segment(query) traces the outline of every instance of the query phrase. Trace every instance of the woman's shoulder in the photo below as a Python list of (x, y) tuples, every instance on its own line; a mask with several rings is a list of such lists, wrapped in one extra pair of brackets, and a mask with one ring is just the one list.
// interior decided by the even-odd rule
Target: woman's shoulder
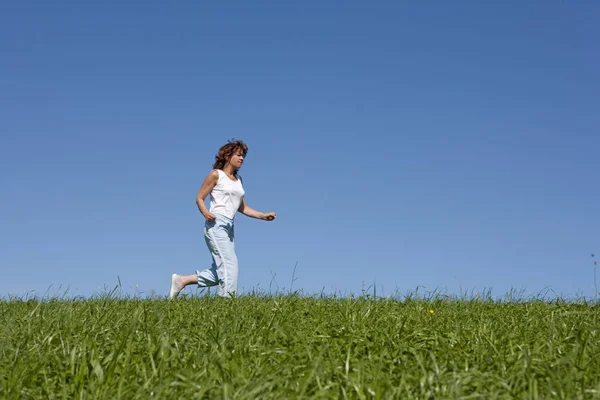
[(216, 169), (214, 169), (210, 171), (207, 177), (207, 179), (212, 180), (215, 182), (216, 182), (219, 180), (220, 176), (220, 170)]

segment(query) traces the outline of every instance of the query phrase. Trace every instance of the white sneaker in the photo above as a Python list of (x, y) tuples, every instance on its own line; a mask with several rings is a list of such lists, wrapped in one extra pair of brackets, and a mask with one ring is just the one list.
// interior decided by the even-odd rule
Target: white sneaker
[(170, 299), (173, 299), (177, 297), (183, 289), (184, 288), (180, 283), (180, 275), (173, 273), (175, 274), (172, 274), (171, 282), (170, 295), (169, 293)]

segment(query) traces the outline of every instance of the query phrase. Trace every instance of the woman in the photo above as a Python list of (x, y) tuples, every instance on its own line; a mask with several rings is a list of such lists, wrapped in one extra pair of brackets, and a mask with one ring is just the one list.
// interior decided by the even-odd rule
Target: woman
[[(219, 286), (218, 295), (222, 297), (229, 297), (237, 291), (238, 271), (238, 263), (234, 245), (234, 218), (237, 211), (247, 216), (267, 221), (273, 221), (277, 215), (273, 212), (263, 213), (255, 210), (246, 205), (242, 181), (238, 174), (248, 150), (247, 144), (239, 140), (229, 142), (220, 148), (215, 158), (214, 168), (205, 179), (198, 193), (196, 202), (200, 211), (206, 220), (204, 228), (204, 234), (207, 245), (213, 259), (212, 267), (201, 271), (196, 270), (196, 274), (184, 276), (173, 274), (171, 283), (170, 298), (175, 298), (187, 285), (196, 284), (201, 287)], [(204, 200), (210, 193), (210, 210), (207, 209)]]

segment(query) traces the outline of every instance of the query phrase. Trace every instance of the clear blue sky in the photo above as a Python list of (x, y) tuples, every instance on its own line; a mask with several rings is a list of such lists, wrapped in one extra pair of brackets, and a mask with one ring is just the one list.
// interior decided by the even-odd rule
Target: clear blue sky
[(188, 273), (211, 265), (194, 196), (212, 166), (216, 150), (230, 138), (244, 139), (250, 148), (242, 171), (249, 206), (279, 214), (272, 224), (237, 215), (236, 235), (242, 290), (289, 288), (294, 265), (298, 262), (294, 287), (308, 293), (357, 293), (375, 283), (379, 294), (405, 293), (420, 285), (453, 293), (491, 288), (499, 296), (512, 288), (534, 294), (547, 287), (566, 297), (594, 295), (591, 253), (600, 252), (600, 99), (600, 3), (592, 1), (400, 2), (234, 2), (223, 4), (187, 1), (103, 2), (5, 2), (0, 12), (0, 244), (0, 295), (65, 291), (86, 296), (115, 286), (119, 275), (125, 292), (168, 294), (171, 272)]

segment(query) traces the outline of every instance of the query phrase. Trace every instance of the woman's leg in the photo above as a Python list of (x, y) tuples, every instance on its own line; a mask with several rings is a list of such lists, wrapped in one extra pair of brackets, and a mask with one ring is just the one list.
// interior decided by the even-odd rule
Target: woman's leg
[(200, 287), (206, 287), (215, 286), (219, 284), (216, 271), (214, 267), (201, 271), (197, 270), (196, 274), (183, 276), (176, 274), (172, 274), (172, 279), (170, 297), (172, 298), (177, 297), (184, 288), (189, 285), (196, 284)]
[[(196, 272), (198, 273), (192, 275), (180, 276), (179, 279), (179, 284), (183, 287), (194, 284), (198, 284), (199, 278), (199, 273), (201, 272)], [(208, 285), (204, 285), (204, 286), (208, 286)], [(210, 286), (214, 286), (212, 285), (210, 285)]]
[(186, 286), (197, 283), (199, 287), (206, 287), (219, 285), (218, 295), (222, 297), (230, 297), (237, 291), (238, 271), (238, 261), (235, 252), (233, 221), (218, 216), (217, 221), (205, 225), (204, 231), (206, 243), (213, 259), (213, 263), (211, 267), (202, 271), (196, 271), (196, 275), (189, 275), (183, 276), (176, 274), (172, 275), (170, 298), (177, 297)]
[(237, 291), (238, 271), (238, 262), (235, 250), (233, 228), (233, 221), (222, 218), (218, 218), (217, 222), (213, 225), (205, 228), (205, 239), (214, 261), (213, 266), (217, 276), (219, 287), (218, 295), (222, 297), (231, 297)]

